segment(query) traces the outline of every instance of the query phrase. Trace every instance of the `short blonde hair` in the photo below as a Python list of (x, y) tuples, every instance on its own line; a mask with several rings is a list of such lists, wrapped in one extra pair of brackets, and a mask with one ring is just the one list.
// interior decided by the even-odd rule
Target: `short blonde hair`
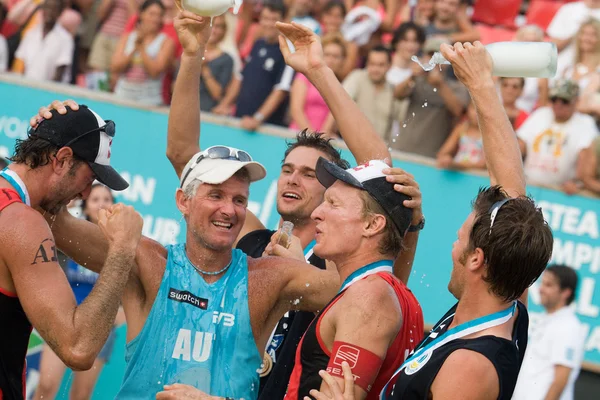
[(342, 50), (342, 54), (345, 59), (347, 55), (347, 43), (344, 39), (340, 33), (331, 33), (333, 34), (328, 34), (323, 37), (321, 41), (321, 42), (323, 49), (327, 46), (331, 44), (335, 44), (339, 46)]

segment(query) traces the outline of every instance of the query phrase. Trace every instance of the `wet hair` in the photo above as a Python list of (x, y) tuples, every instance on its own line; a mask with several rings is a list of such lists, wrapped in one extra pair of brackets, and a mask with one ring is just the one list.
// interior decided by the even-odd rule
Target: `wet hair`
[(369, 50), (367, 58), (373, 53), (385, 53), (390, 64), (392, 61), (392, 53), (389, 48), (386, 47), (382, 45), (378, 45)]
[(396, 49), (398, 42), (402, 40), (405, 40), (408, 32), (413, 31), (415, 32), (416, 38), (421, 47), (423, 46), (426, 40), (426, 34), (423, 28), (415, 23), (411, 21), (403, 23), (398, 27), (394, 33), (393, 38), (391, 43), (392, 49)]
[[(27, 139), (17, 139), (15, 143), (14, 153), (12, 157), (8, 158), (11, 162), (22, 164), (26, 164), (29, 168), (34, 169), (47, 165), (60, 149), (61, 147), (54, 145), (47, 140), (34, 135), (29, 135)], [(79, 158), (73, 153), (74, 167), (84, 161)]]
[(157, 5), (161, 8), (163, 12), (167, 10), (163, 3), (159, 0), (146, 0), (140, 5), (139, 9), (139, 13), (141, 13), (153, 5)]
[(383, 236), (378, 245), (378, 250), (381, 255), (390, 256), (395, 259), (402, 249), (403, 243), (403, 238), (395, 224), (375, 199), (365, 191), (361, 190), (360, 195), (363, 205), (362, 214), (362, 218), (365, 219), (375, 214), (379, 214), (384, 216), (386, 220), (386, 224), (383, 232)]
[(481, 188), (478, 195), (472, 204), (475, 218), (469, 237), (467, 252), (471, 252), (478, 248), (484, 252), (485, 269), (484, 280), (488, 283), (490, 292), (505, 301), (511, 301), (520, 297), (524, 291), (536, 281), (545, 269), (552, 254), (553, 242), (553, 234), (542, 213), (531, 198), (524, 196), (511, 199), (501, 206), (497, 213), (492, 229), (490, 229), (491, 220), (490, 209), (495, 203), (510, 198), (500, 186), (494, 186), (487, 188)]
[[(105, 188), (109, 193), (113, 204), (115, 203), (115, 199), (113, 194), (111, 190), (105, 185), (101, 183), (94, 183), (91, 188), (90, 194), (91, 196), (91, 192), (93, 192), (95, 188), (100, 187)], [(87, 205), (87, 199), (85, 199), (81, 201), (81, 209), (83, 214), (84, 212), (86, 220), (90, 220), (89, 215), (85, 214), (85, 210)]]
[(282, 163), (283, 164), (290, 153), (295, 149), (299, 147), (306, 147), (318, 150), (325, 154), (327, 159), (343, 169), (347, 169), (350, 168), (350, 164), (341, 157), (341, 152), (333, 147), (331, 143), (331, 139), (325, 137), (323, 132), (309, 132), (307, 128), (297, 134), (295, 141), (287, 142), (287, 146)]
[(547, 268), (546, 271), (552, 273), (558, 280), (561, 291), (568, 289), (572, 290), (569, 296), (566, 301), (566, 305), (570, 305), (574, 300), (576, 296), (576, 292), (578, 284), (578, 276), (575, 270), (565, 265), (552, 265)]
[(342, 13), (342, 16), (345, 18), (347, 14), (347, 10), (344, 4), (338, 0), (332, 0), (327, 3), (323, 8), (321, 12), (321, 14), (323, 14), (327, 13), (336, 8), (340, 9)]

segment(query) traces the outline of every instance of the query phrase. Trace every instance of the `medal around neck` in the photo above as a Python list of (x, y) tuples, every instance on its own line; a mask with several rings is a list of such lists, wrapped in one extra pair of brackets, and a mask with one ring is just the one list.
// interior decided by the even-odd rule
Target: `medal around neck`
[(215, 17), (224, 14), (229, 9), (233, 7), (233, 13), (237, 14), (244, 0), (181, 0), (181, 5), (183, 9), (190, 11), (200, 16), (209, 17)]

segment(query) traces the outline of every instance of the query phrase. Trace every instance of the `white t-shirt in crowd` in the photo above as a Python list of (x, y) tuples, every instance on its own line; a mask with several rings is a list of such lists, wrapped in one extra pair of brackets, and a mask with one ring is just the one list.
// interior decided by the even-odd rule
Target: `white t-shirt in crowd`
[(560, 400), (573, 400), (574, 392), (574, 384), (579, 374), (584, 353), (585, 330), (571, 307), (565, 307), (551, 314), (542, 314), (536, 324), (531, 324), (526, 352), (512, 399), (517, 400), (543, 400), (547, 393), (554, 379), (554, 369), (556, 365), (566, 366), (572, 369), (568, 382), (563, 391)]
[(53, 81), (57, 68), (61, 66), (67, 66), (61, 81), (66, 83), (70, 81), (70, 67), (72, 63), (74, 52), (74, 40), (71, 34), (57, 22), (53, 28), (44, 38), (43, 35), (43, 24), (39, 23), (30, 29), (23, 38), (15, 54), (16, 58), (21, 59), (24, 63), (24, 77), (36, 80)]
[(599, 133), (594, 120), (591, 116), (577, 112), (567, 121), (563, 123), (555, 122), (553, 110), (549, 107), (543, 107), (534, 111), (517, 131), (517, 136), (527, 144), (527, 151), (524, 168), (528, 184), (541, 185), (560, 185), (576, 177), (576, 164), (578, 156), (581, 150), (589, 146)]
[(529, 113), (533, 111), (538, 101), (539, 97), (539, 78), (529, 77), (525, 79), (525, 83), (522, 94), (517, 100), (516, 103), (517, 108), (521, 109)]
[[(583, 1), (579, 1), (565, 4), (558, 10), (547, 29), (547, 32), (550, 37), (558, 39), (565, 39), (573, 37), (577, 32), (582, 24), (591, 18), (593, 18), (600, 21), (600, 8), (591, 9), (586, 6)], [(558, 56), (558, 66), (556, 76), (560, 76), (565, 68), (573, 64), (575, 52), (575, 47), (572, 41), (568, 46), (561, 51)]]

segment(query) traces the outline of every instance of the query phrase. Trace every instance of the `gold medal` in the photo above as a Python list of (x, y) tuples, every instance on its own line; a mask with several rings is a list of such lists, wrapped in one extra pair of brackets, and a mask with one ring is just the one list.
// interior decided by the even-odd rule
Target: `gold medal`
[(261, 378), (266, 376), (269, 375), (272, 369), (273, 365), (273, 361), (271, 356), (266, 352), (264, 354), (263, 362), (260, 369), (258, 371)]

